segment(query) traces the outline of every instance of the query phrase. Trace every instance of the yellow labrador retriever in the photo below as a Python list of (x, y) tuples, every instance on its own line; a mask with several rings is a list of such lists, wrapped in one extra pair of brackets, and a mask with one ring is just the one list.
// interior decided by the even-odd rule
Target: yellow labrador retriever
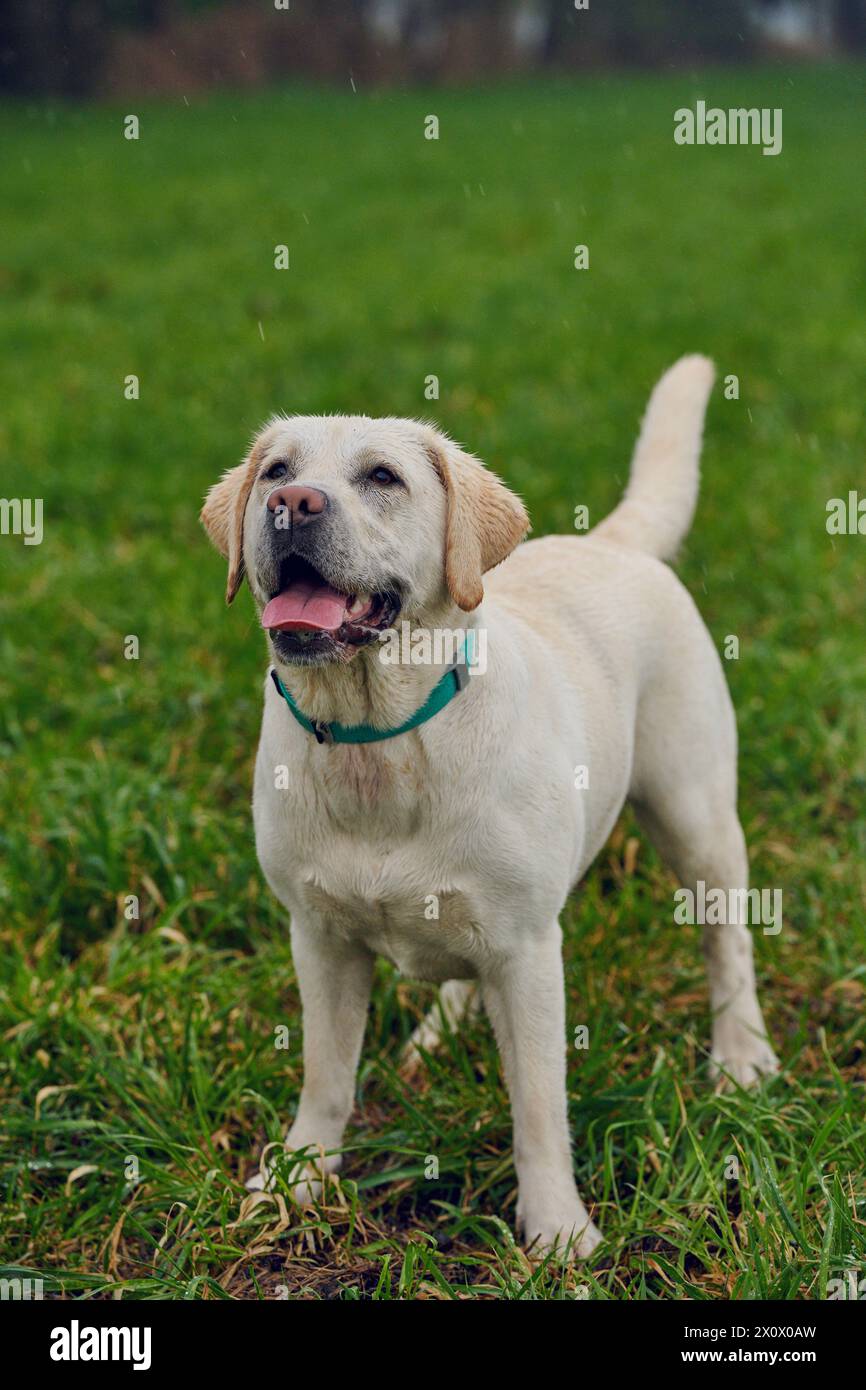
[[(266, 880), (291, 916), (291, 941), (303, 1005), (305, 1077), (296, 1117), (286, 1138), (298, 1200), (307, 1200), (323, 1164), (332, 1172), (351, 1112), (375, 956), (382, 954), (408, 975), (440, 983), (442, 1013), (453, 1025), (479, 995), (495, 1029), (512, 1104), (519, 1230), (534, 1249), (588, 1254), (600, 1239), (574, 1184), (566, 1106), (566, 1028), (559, 916), (565, 900), (604, 844), (627, 798), (684, 885), (746, 889), (747, 855), (736, 808), (736, 730), (720, 660), (691, 598), (666, 564), (690, 525), (696, 501), (700, 440), (713, 371), (707, 359), (692, 355), (671, 368), (653, 392), (636, 449), (626, 496), (588, 536), (553, 536), (521, 544), (529, 523), (522, 503), (485, 467), (433, 428), (408, 420), (334, 416), (273, 418), (246, 457), (210, 490), (201, 517), (211, 539), (228, 561), (228, 602), (247, 578), (271, 650), (253, 799), (257, 852)], [(743, 1085), (776, 1068), (755, 991), (750, 933), (737, 918), (703, 930), (713, 1022), (712, 1067)], [(419, 1045), (435, 1044), (438, 1015), (415, 1034)], [(395, 634), (407, 639), (394, 660)], [(264, 1170), (249, 1185), (269, 1184)]]

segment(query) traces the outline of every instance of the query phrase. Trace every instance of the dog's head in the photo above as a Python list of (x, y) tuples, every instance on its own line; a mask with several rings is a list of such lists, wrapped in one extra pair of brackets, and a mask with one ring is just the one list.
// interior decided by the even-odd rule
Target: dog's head
[(456, 606), (467, 612), (477, 607), (483, 596), (482, 575), (509, 555), (529, 527), (524, 505), (491, 472), (433, 428), (409, 420), (330, 416), (300, 416), (273, 419), (255, 440), (247, 458), (211, 488), (200, 516), (212, 542), (228, 561), (227, 602), (232, 601), (246, 575), (276, 656), (283, 662), (310, 665), (347, 659), (402, 616), (426, 624)]

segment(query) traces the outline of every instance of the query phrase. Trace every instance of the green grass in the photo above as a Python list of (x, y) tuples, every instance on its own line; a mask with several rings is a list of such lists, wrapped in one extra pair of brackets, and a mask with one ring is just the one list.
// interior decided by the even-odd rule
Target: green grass
[[(0, 1007), (1, 1261), (76, 1295), (173, 1298), (328, 1298), (570, 1298), (582, 1284), (602, 1299), (822, 1297), (828, 1276), (866, 1263), (864, 984), (866, 892), (866, 651), (863, 644), (864, 538), (826, 535), (825, 501), (866, 485), (863, 419), (862, 68), (598, 79), (463, 92), (383, 94), (297, 90), (142, 107), (139, 143), (121, 138), (122, 110), (24, 107), (2, 113), (5, 265), (0, 280), (0, 495), (44, 497), (45, 543), (0, 536), (3, 750)], [(626, 817), (565, 914), (569, 1026), (590, 1022), (591, 1050), (571, 1053), (569, 1080), (577, 1175), (607, 1242), (575, 1275), (529, 1266), (510, 1238), (515, 1196), (507, 1100), (487, 1023), (478, 1020), (431, 1065), (424, 1088), (406, 1094), (394, 1071), (401, 1044), (432, 992), (379, 967), (342, 1182), (319, 1212), (301, 1212), (279, 1200), (244, 1209), (241, 1179), (294, 1109), (301, 1077), (299, 1011), (285, 923), (257, 872), (248, 806), (265, 654), (247, 598), (224, 610), (222, 565), (196, 524), (201, 495), (272, 410), (431, 415), (495, 466), (526, 496), (537, 533), (569, 529), (578, 502), (597, 520), (619, 496), (640, 411), (659, 372), (684, 350), (706, 351), (741, 383), (739, 400), (712, 399), (699, 515), (679, 568), (718, 643), (738, 634), (740, 659), (726, 663), (741, 730), (741, 804), (755, 883), (784, 888), (783, 934), (755, 939), (766, 1015), (785, 1070), (759, 1093), (714, 1096), (707, 1074), (709, 1024), (696, 930), (670, 925), (672, 880)], [(673, 110), (702, 96), (714, 103), (784, 108), (784, 153), (674, 147)], [(442, 120), (438, 144), (421, 138), (428, 111)], [(573, 270), (573, 246), (590, 245), (590, 270)], [(276, 244), (290, 246), (290, 271), (272, 268)], [(140, 400), (123, 399), (126, 374), (140, 375)], [(139, 895), (140, 921), (124, 919), (125, 895)], [(139, 636), (140, 659), (124, 660), (124, 635)], [(423, 398), (429, 373), (440, 377), (440, 401)], [(290, 1027), (288, 1051), (272, 1045), (279, 1023)]]

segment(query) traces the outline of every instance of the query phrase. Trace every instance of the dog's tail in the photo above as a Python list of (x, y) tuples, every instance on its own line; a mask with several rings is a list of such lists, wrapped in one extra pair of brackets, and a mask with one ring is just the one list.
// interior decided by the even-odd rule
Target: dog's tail
[(613, 512), (594, 529), (593, 536), (652, 554), (661, 559), (671, 559), (691, 525), (697, 499), (699, 479), (699, 459), (706, 405), (715, 375), (712, 361), (698, 354), (681, 358), (664, 374), (652, 392), (633, 457), (626, 494)]

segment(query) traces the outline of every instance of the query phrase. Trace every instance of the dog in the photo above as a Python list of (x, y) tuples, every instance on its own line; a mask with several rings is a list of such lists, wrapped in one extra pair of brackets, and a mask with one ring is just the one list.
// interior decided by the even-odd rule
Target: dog
[[(678, 361), (657, 384), (644, 417), (624, 497), (611, 514), (587, 534), (525, 540), (529, 522), (522, 502), (485, 466), (428, 423), (357, 416), (275, 416), (257, 437), (247, 457), (209, 490), (202, 523), (228, 564), (227, 602), (247, 578), (271, 653), (252, 797), (256, 847), (264, 878), (290, 915), (292, 949), (303, 1009), (304, 1078), (297, 1114), (285, 1140), (295, 1198), (311, 1200), (324, 1173), (334, 1171), (350, 1114), (376, 955), (385, 956), (406, 975), (441, 984), (439, 1006), (416, 1032), (405, 1063), (409, 1067), (469, 1010), (483, 1003), (496, 1035), (512, 1107), (518, 1230), (533, 1253), (586, 1258), (601, 1239), (575, 1185), (567, 1120), (565, 998), (559, 917), (567, 897), (605, 843), (626, 800), (682, 884), (744, 890), (748, 882), (747, 852), (736, 808), (736, 727), (720, 659), (690, 596), (667, 564), (689, 528), (696, 504), (704, 414), (713, 379), (712, 363), (696, 354)], [(711, 1073), (745, 1086), (778, 1069), (757, 1000), (749, 930), (738, 920), (703, 929), (712, 1019)], [(383, 641), (399, 624), (412, 636), (446, 632), (486, 638), (486, 670), (472, 674), (465, 650), (419, 662), (384, 662)], [(274, 1171), (265, 1164), (247, 1186), (268, 1187)]]

